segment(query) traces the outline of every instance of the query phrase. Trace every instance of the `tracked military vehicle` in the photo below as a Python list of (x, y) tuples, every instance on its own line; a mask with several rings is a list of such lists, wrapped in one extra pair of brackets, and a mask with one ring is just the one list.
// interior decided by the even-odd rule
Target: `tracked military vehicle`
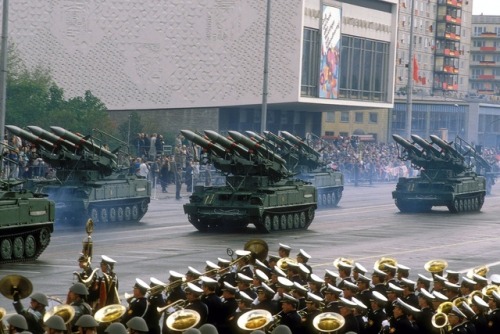
[(317, 207), (315, 187), (309, 183), (292, 177), (293, 173), (286, 168), (286, 161), (282, 158), (269, 147), (254, 141), (250, 138), (236, 131), (229, 131), (230, 139), (210, 130), (205, 130), (205, 136), (186, 130), (181, 130), (184, 137), (202, 148), (205, 152), (208, 160), (218, 170), (226, 175), (226, 185), (218, 187), (196, 186), (189, 202), (184, 205), (184, 211), (188, 216), (189, 222), (200, 231), (207, 231), (213, 229), (234, 229), (243, 228), (250, 224), (254, 225), (259, 232), (267, 233), (280, 230), (307, 229), (312, 222)]
[(297, 178), (309, 182), (316, 187), (318, 208), (325, 209), (336, 207), (341, 199), (344, 187), (344, 175), (339, 171), (333, 170), (326, 165), (322, 158), (321, 153), (317, 151), (298, 137), (286, 131), (281, 131), (281, 136), (278, 136), (266, 130), (264, 133), (265, 138), (259, 136), (254, 133), (251, 133), (256, 141), (277, 148), (280, 155), (287, 162), (286, 167), (294, 173), (295, 173)]
[[(483, 205), (486, 192), (486, 178), (476, 173), (466, 157), (477, 153), (470, 147), (465, 151), (463, 141), (457, 139), (454, 143), (449, 143), (434, 135), (430, 136), (430, 142), (416, 135), (411, 135), (413, 143), (397, 135), (392, 136), (401, 149), (399, 158), (404, 161), (410, 161), (412, 166), (420, 171), (418, 177), (400, 177), (395, 190), (392, 195), (396, 205), (401, 212), (420, 212), (429, 211), (434, 206), (446, 206), (451, 213), (479, 211)], [(468, 151), (466, 155), (459, 153)]]
[(24, 190), (13, 190), (14, 187), (19, 187), (23, 182), (16, 181), (2, 180), (0, 183), (0, 264), (7, 263), (28, 261), (37, 259), (49, 244), (54, 222), (55, 208), (54, 203), (43, 196)]
[[(96, 223), (122, 223), (139, 222), (147, 211), (151, 194), (151, 187), (149, 182), (134, 175), (129, 175), (129, 158), (126, 151), (122, 151), (120, 144), (112, 151), (105, 148), (102, 142), (91, 136), (84, 136), (71, 132), (59, 127), (51, 127), (51, 132), (35, 126), (28, 126), (28, 131), (9, 124), (6, 128), (12, 133), (35, 145), (42, 159), (55, 170), (55, 176), (30, 179), (27, 187), (37, 193), (46, 194), (56, 203), (56, 223), (79, 223), (83, 224), (90, 218)], [(107, 134), (99, 132), (103, 136)]]

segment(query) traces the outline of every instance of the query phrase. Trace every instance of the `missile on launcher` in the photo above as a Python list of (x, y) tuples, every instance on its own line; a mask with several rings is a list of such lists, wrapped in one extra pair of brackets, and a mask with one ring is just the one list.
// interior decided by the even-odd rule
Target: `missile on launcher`
[(6, 125), (5, 127), (12, 133), (17, 136), (47, 151), (53, 152), (55, 148), (56, 148), (53, 143), (50, 142), (23, 129), (13, 125)]
[(231, 152), (235, 151), (239, 154), (244, 158), (249, 158), (251, 154), (250, 153), (247, 148), (233, 141), (232, 141), (216, 132), (212, 130), (204, 130), (205, 135), (210, 139), (215, 142), (222, 146), (226, 149)]
[(260, 153), (264, 157), (268, 159), (277, 161), (283, 164), (287, 164), (285, 160), (275, 153), (271, 151), (265, 146), (251, 140), (251, 139), (236, 131), (227, 131), (231, 137), (235, 142), (239, 143), (249, 149)]
[(418, 157), (422, 157), (423, 156), (423, 152), (420, 150), (410, 142), (404, 138), (396, 134), (393, 134), (392, 136), (395, 141), (401, 146), (409, 152), (410, 152), (418, 156)]
[(300, 139), (294, 135), (286, 131), (281, 131), (281, 135), (287, 140), (298, 147), (299, 147), (305, 150), (305, 151), (318, 157), (321, 157), (321, 153), (318, 152), (305, 143)]
[(429, 142), (426, 140), (415, 134), (411, 134), (411, 136), (412, 140), (425, 150), (428, 151), (430, 151), (435, 157), (439, 157), (441, 155), (441, 151), (440, 151)]
[(74, 144), (44, 129), (37, 126), (27, 126), (27, 127), (33, 134), (42, 138), (50, 142), (55, 146), (61, 146), (73, 152), (77, 150), (78, 147)]
[(220, 157), (225, 157), (226, 153), (225, 149), (219, 145), (206, 139), (201, 136), (190, 130), (181, 130), (182, 135), (189, 140), (194, 143), (198, 145), (208, 152), (216, 155)]
[(430, 135), (430, 137), (433, 143), (434, 143), (441, 148), (446, 152), (461, 160), (465, 160), (464, 159), (463, 155), (458, 152), (450, 143), (448, 143), (442, 139), (435, 135)]

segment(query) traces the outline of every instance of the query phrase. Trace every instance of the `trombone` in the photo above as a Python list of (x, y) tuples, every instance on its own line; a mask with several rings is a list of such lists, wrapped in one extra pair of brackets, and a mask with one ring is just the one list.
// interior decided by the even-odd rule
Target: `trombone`
[(176, 309), (183, 309), (188, 303), (188, 301), (184, 299), (180, 299), (167, 305), (163, 307), (157, 307), (157, 312), (160, 313), (172, 307)]

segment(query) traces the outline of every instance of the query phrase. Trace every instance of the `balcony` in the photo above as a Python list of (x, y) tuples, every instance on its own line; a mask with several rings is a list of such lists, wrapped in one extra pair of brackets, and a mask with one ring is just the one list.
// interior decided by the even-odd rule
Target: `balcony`
[(482, 74), (484, 75), (478, 75), (477, 78), (479, 80), (495, 80), (495, 75), (488, 75)]
[(494, 52), (498, 49), (494, 46), (482, 46), (484, 47), (480, 47), (479, 50), (482, 51), (490, 52)]
[[(449, 32), (445, 32), (443, 37), (446, 39), (456, 41), (460, 41), (460, 35), (459, 35), (455, 33)], [(439, 37), (438, 35), (437, 37)]]
[(451, 23), (457, 25), (461, 25), (461, 18), (456, 18), (450, 15), (446, 15), (444, 18), (444, 21), (448, 22), (446, 23)]
[(462, 0), (447, 0), (446, 3), (447, 5), (458, 8), (462, 8)]
[(496, 33), (492, 32), (483, 32), (478, 36), (476, 37), (485, 38), (494, 38), (498, 37)]
[(496, 64), (496, 62), (495, 61), (483, 60), (481, 61), (479, 61), (479, 65), (482, 66), (495, 66)]

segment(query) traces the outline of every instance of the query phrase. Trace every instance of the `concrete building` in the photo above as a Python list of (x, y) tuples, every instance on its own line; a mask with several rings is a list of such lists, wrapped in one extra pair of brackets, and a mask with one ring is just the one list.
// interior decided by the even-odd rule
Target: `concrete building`
[[(40, 65), (49, 67), (57, 84), (64, 89), (67, 97), (82, 95), (85, 90), (90, 90), (105, 103), (116, 122), (124, 122), (132, 111), (139, 111), (149, 131), (177, 131), (181, 128), (228, 130), (260, 130), (263, 87), (267, 0), (167, 0), (163, 1), (139, 0), (106, 1), (94, 0), (55, 0), (47, 2), (21, 0), (10, 2), (9, 28), (10, 40), (15, 43), (20, 55), (31, 68)], [(322, 134), (322, 112), (367, 112), (367, 116), (359, 126), (360, 130), (372, 133), (385, 141), (387, 134), (387, 110), (393, 107), (397, 14), (398, 0), (356, 0), (334, 1), (306, 0), (271, 0), (268, 87), (267, 130), (288, 130), (300, 135), (310, 132)]]

